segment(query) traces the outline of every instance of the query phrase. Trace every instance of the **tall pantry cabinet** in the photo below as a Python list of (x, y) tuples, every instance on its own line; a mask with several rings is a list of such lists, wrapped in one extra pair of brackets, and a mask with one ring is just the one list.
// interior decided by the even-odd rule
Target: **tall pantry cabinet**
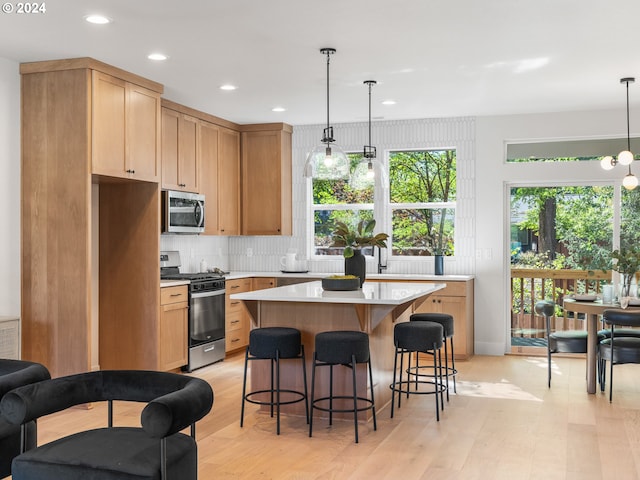
[[(22, 194), (22, 358), (43, 363), (54, 377), (103, 368), (133, 368), (156, 369), (158, 365), (159, 267), (159, 219), (160, 97), (162, 85), (88, 58), (21, 64)], [(91, 345), (99, 345), (99, 359)], [(100, 197), (92, 199), (92, 192)]]

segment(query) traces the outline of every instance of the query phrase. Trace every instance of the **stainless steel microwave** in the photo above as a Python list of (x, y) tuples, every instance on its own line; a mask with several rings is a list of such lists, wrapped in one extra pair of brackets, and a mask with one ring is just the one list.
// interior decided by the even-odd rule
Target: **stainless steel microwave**
[(205, 226), (204, 221), (205, 203), (205, 199), (204, 195), (178, 191), (168, 191), (162, 191), (162, 233), (169, 233), (198, 234), (203, 232)]

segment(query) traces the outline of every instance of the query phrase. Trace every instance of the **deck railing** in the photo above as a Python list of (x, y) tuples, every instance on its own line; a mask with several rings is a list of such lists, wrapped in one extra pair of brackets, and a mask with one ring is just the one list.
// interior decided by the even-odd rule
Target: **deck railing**
[(583, 317), (573, 312), (567, 312), (562, 307), (564, 297), (576, 293), (600, 293), (603, 284), (611, 281), (611, 271), (604, 272), (600, 270), (569, 270), (529, 269), (511, 268), (511, 336), (525, 338), (541, 338), (545, 336), (545, 322), (543, 317), (535, 315), (534, 307), (536, 302), (543, 299), (553, 300), (556, 304), (555, 314), (551, 322), (551, 330), (563, 330), (582, 329), (586, 328)]

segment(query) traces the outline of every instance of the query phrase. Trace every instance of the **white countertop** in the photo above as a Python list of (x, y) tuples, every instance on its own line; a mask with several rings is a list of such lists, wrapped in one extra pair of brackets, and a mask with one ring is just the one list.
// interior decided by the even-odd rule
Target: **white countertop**
[(320, 280), (298, 284), (256, 291), (232, 294), (229, 298), (250, 301), (296, 302), (311, 303), (337, 303), (383, 305), (399, 305), (412, 301), (446, 287), (445, 283), (426, 284), (395, 282), (365, 282), (361, 290), (349, 291), (323, 291)]
[[(444, 282), (451, 281), (466, 281), (474, 279), (475, 275), (445, 275), (423, 274), (403, 274), (385, 273), (381, 274), (373, 273), (367, 273), (366, 278), (373, 280), (388, 280), (411, 281), (440, 281)], [(265, 277), (288, 278), (303, 278), (308, 277), (310, 281), (338, 274), (339, 275), (344, 274), (339, 272), (332, 273), (310, 272), (284, 272), (280, 271), (274, 272), (252, 272), (232, 271), (224, 277), (227, 279), (235, 279), (251, 277)]]

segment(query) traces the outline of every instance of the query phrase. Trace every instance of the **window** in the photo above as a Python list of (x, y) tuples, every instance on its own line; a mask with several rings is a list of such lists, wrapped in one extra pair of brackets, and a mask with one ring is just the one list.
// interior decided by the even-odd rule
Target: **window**
[(393, 255), (412, 256), (429, 256), (439, 254), (454, 255), (454, 241), (456, 182), (456, 151), (452, 149), (440, 150), (396, 151), (389, 153), (390, 202)]
[[(351, 225), (357, 224), (361, 219), (373, 219), (374, 203), (374, 190), (373, 185), (357, 188), (346, 180), (323, 180), (313, 179), (313, 186), (314, 246), (313, 251), (315, 255), (342, 255), (343, 247), (331, 247), (332, 241), (331, 235), (336, 221), (342, 221)], [(362, 153), (348, 153), (351, 164), (350, 172), (352, 176), (362, 159)]]
[[(376, 192), (385, 194), (374, 199), (374, 186), (370, 184), (356, 185), (346, 180), (313, 180), (312, 186), (314, 226), (313, 255), (342, 255), (342, 248), (331, 247), (332, 241), (331, 235), (337, 220), (353, 225), (364, 219), (379, 218), (377, 230), (389, 233), (392, 256), (429, 256), (437, 254), (454, 255), (454, 245), (456, 194), (456, 149), (440, 149), (435, 150), (406, 150), (389, 152), (387, 158), (389, 177), (388, 184)], [(362, 152), (349, 154), (352, 177), (362, 159)], [(361, 174), (354, 177), (362, 178)]]

